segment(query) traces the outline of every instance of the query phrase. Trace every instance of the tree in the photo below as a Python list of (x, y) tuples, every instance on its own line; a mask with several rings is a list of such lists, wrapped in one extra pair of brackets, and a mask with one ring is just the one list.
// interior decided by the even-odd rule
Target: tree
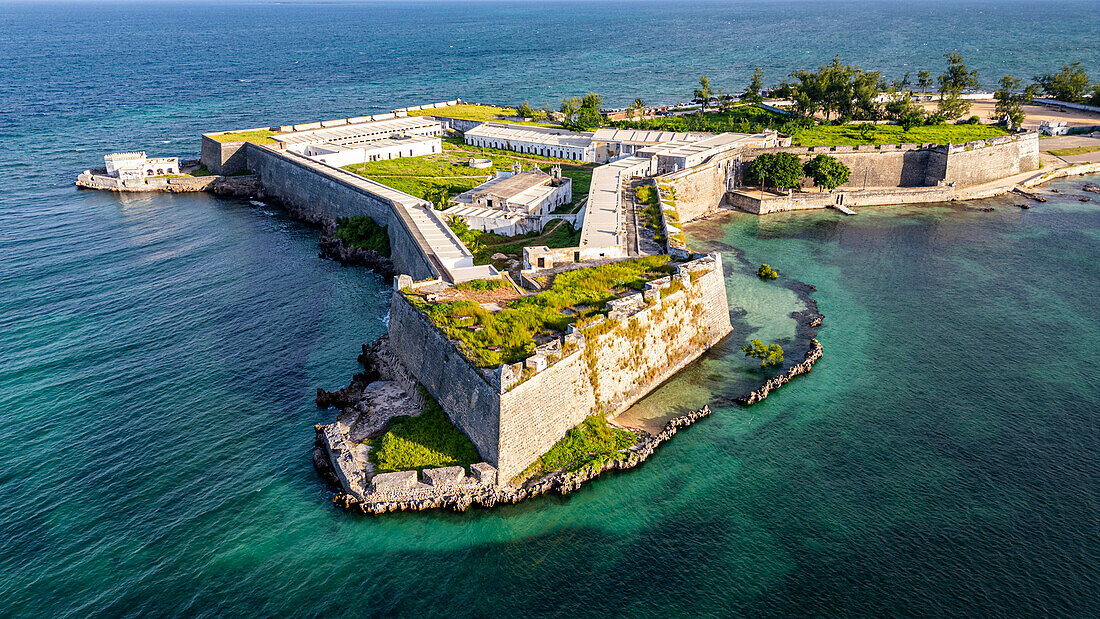
[(754, 105), (761, 103), (763, 99), (760, 93), (763, 87), (763, 73), (761, 68), (757, 67), (754, 72), (750, 80), (750, 83), (745, 93), (742, 95), (742, 99)]
[(448, 225), (455, 234), (470, 251), (474, 255), (484, 252), (485, 248), (484, 244), (480, 241), (478, 232), (471, 229), (466, 220), (456, 215), (451, 215), (447, 220)]
[(803, 170), (797, 154), (782, 153), (765, 153), (758, 156), (750, 163), (746, 172), (746, 183), (751, 185), (768, 186), (782, 189), (797, 187), (801, 178)]
[(602, 96), (594, 92), (590, 92), (581, 99), (580, 107), (584, 108), (596, 110), (598, 111), (603, 102)]
[(771, 266), (765, 263), (760, 266), (757, 272), (758, 277), (763, 280), (774, 280), (778, 278), (778, 272), (773, 269)]
[(920, 125), (924, 122), (926, 114), (921, 106), (912, 100), (912, 94), (908, 92), (903, 97), (894, 99), (885, 105), (885, 114), (888, 119), (895, 120), (902, 126), (903, 130), (907, 132), (914, 127)]
[(970, 102), (961, 98), (962, 93), (968, 89), (977, 88), (980, 84), (977, 78), (978, 71), (968, 71), (961, 55), (956, 52), (945, 54), (948, 66), (947, 71), (938, 77), (940, 98), (938, 108), (940, 114), (949, 119), (954, 119), (970, 113)]
[(528, 101), (524, 101), (521, 105), (516, 108), (516, 115), (521, 118), (535, 118), (535, 111), (530, 106)]
[(428, 189), (425, 193), (425, 198), (430, 201), (436, 210), (445, 210), (449, 204), (451, 197), (451, 192), (449, 187), (444, 185), (437, 185)]
[(574, 131), (589, 131), (599, 126), (603, 119), (599, 111), (599, 107), (602, 103), (602, 97), (595, 93), (590, 93), (582, 98), (574, 97), (570, 99), (562, 99), (560, 110), (562, 117), (561, 123), (564, 128)]
[(795, 103), (796, 110), (801, 114), (811, 116), (820, 110), (828, 121), (835, 114), (841, 117), (852, 117), (869, 120), (877, 119), (879, 112), (875, 99), (886, 86), (879, 72), (866, 72), (859, 67), (841, 63), (838, 56), (830, 64), (819, 67), (817, 71), (798, 70), (792, 73), (791, 97)]
[(849, 168), (839, 160), (832, 156), (821, 154), (808, 161), (803, 167), (804, 174), (814, 180), (815, 185), (822, 189), (832, 190), (842, 185), (848, 181), (850, 173)]
[(755, 339), (751, 341), (751, 345), (742, 347), (745, 356), (760, 359), (762, 368), (781, 365), (783, 361), (783, 351), (780, 345), (774, 344), (765, 346), (760, 339)]
[(1020, 90), (1021, 80), (1005, 74), (1000, 81), (1000, 88), (995, 92), (994, 97), (996, 101), (995, 114), (998, 122), (1008, 119), (1007, 126), (1012, 127), (1020, 127), (1025, 117), (1023, 109), (1023, 104), (1031, 101), (1035, 90), (1030, 86), (1021, 92)]
[(1071, 65), (1065, 64), (1061, 70), (1054, 74), (1049, 73), (1034, 77), (1034, 79), (1047, 95), (1057, 100), (1075, 103), (1082, 103), (1089, 89), (1089, 79), (1080, 62), (1076, 62)]
[(918, 71), (918, 86), (923, 94), (934, 84), (929, 71), (923, 70)]
[(630, 109), (636, 110), (640, 114), (644, 114), (645, 109), (645, 105), (644, 101), (640, 98), (636, 98), (632, 104)]
[(694, 90), (692, 102), (701, 104), (701, 110), (705, 110), (713, 94), (713, 90), (707, 75), (701, 76), (699, 81), (700, 87)]

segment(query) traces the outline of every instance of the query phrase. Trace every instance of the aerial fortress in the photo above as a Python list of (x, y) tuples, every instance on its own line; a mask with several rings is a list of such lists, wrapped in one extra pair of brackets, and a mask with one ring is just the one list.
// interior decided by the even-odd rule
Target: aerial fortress
[[(633, 467), (681, 427), (710, 412), (706, 409), (674, 419), (658, 433), (616, 427), (615, 417), (728, 335), (732, 330), (721, 255), (692, 252), (681, 226), (725, 208), (760, 214), (800, 209), (943, 201), (1003, 193), (1002, 181), (1039, 168), (1038, 135), (1018, 133), (960, 145), (909, 144), (853, 147), (793, 147), (790, 137), (774, 131), (720, 134), (613, 128), (582, 132), (555, 127), (482, 120), (448, 112), (468, 105), (458, 100), (377, 115), (203, 135), (200, 162), (147, 158), (143, 152), (108, 155), (106, 169), (82, 173), (79, 186), (118, 190), (169, 189), (186, 164), (209, 175), (177, 180), (176, 188), (241, 183), (245, 192), (281, 202), (293, 216), (323, 225), (338, 236), (355, 221), (371, 228), (384, 246), (394, 274), (387, 335), (363, 349), (364, 371), (345, 390), (319, 393), (317, 403), (341, 409), (335, 423), (317, 427), (316, 465), (340, 487), (337, 503), (371, 512), (512, 502), (550, 490), (565, 491), (606, 469)], [(849, 168), (848, 182), (831, 190), (797, 193), (746, 187), (746, 169), (756, 157), (777, 152), (807, 158), (826, 153)], [(433, 200), (431, 191), (403, 191), (413, 174), (394, 174), (387, 183), (356, 172), (398, 162), (434, 161), (456, 150), (452, 143), (466, 146), (474, 156), (449, 165), (433, 182), (466, 182), (463, 192)], [(518, 240), (522, 252), (513, 260), (478, 250), (469, 231)], [(583, 432), (602, 438), (607, 451), (583, 454), (581, 462), (562, 455)], [(577, 229), (569, 243), (540, 243), (549, 228)], [(815, 340), (813, 353), (795, 373), (807, 371), (821, 351)]]

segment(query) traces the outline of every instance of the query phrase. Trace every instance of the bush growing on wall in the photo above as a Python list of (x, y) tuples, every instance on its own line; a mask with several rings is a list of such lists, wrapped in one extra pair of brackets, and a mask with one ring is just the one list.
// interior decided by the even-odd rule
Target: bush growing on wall
[(342, 240), (349, 246), (374, 251), (389, 258), (391, 252), (388, 234), (385, 226), (380, 226), (367, 216), (356, 216), (349, 218), (341, 218), (337, 220), (337, 226), (335, 237)]

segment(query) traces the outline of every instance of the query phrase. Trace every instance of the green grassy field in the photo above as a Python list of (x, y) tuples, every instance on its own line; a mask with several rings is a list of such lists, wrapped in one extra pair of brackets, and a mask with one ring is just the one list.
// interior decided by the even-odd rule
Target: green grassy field
[(409, 116), (439, 116), (451, 118), (480, 121), (490, 121), (539, 126), (560, 126), (555, 123), (532, 121), (517, 121), (505, 119), (516, 114), (516, 109), (511, 107), (469, 104), (459, 104), (443, 108), (436, 108), (412, 111), (407, 112)]
[(664, 117), (635, 121), (619, 121), (611, 123), (615, 127), (683, 132), (707, 132), (718, 133), (725, 132), (756, 133), (765, 128), (779, 128), (792, 118), (750, 105), (741, 105), (724, 112), (713, 111), (700, 114), (694, 113), (671, 117)]
[(795, 130), (792, 136), (794, 145), (809, 146), (821, 146), (871, 144), (930, 143), (942, 144), (951, 143), (959, 144), (970, 141), (1006, 135), (1005, 131), (998, 127), (987, 125), (930, 125), (913, 127), (908, 133), (899, 125), (869, 125), (870, 129), (861, 129), (859, 125), (821, 126)]
[(368, 442), (371, 448), (368, 456), (377, 473), (454, 466), (468, 467), (481, 460), (476, 448), (468, 438), (451, 423), (438, 403), (421, 387), (421, 393), (425, 400), (425, 410), (417, 417), (404, 416), (393, 418), (386, 432)]
[[(456, 138), (447, 138), (443, 145), (443, 152), (439, 154), (356, 164), (345, 168), (355, 173), (418, 197), (425, 198), (437, 187), (446, 187), (451, 194), (455, 195), (479, 185), (490, 177), (492, 172), (499, 170), (510, 170), (513, 164), (518, 161), (528, 170), (534, 163), (545, 169), (564, 160), (525, 154), (521, 155), (496, 149), (469, 147)], [(562, 165), (563, 175), (572, 178), (574, 204), (587, 195), (593, 165), (575, 166)], [(468, 163), (471, 158), (490, 159), (493, 163), (492, 168), (478, 169), (469, 167)]]
[(247, 131), (242, 131), (210, 135), (211, 138), (222, 143), (239, 141), (260, 144), (274, 143), (274, 140), (270, 139), (277, 132), (268, 130), (251, 130)]

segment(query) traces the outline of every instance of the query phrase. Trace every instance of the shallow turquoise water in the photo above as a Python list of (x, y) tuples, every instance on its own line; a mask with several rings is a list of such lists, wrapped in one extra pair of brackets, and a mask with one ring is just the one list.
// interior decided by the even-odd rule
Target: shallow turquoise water
[[(236, 125), (342, 116), (413, 99), (494, 98), (505, 90), (533, 100), (598, 88), (610, 101), (673, 98), (704, 70), (733, 80), (760, 59), (786, 70), (843, 52), (849, 60), (879, 59), (887, 67), (934, 63), (943, 44), (958, 43), (984, 74), (1015, 65), (1023, 76), (1080, 57), (1097, 73), (1095, 3), (1015, 4), (927, 2), (841, 5), (866, 19), (835, 20), (836, 5), (760, 2), (735, 4), (519, 6), (512, 4), (406, 6), (70, 7), (0, 7), (0, 120), (5, 148), (0, 167), (0, 615), (280, 614), (844, 615), (899, 614), (994, 616), (1099, 614), (1100, 362), (1100, 206), (1076, 202), (1083, 179), (1058, 183), (1068, 194), (1026, 211), (995, 201), (993, 214), (954, 206), (868, 209), (848, 219), (832, 212), (719, 219), (690, 230), (698, 247), (738, 248), (751, 265), (769, 261), (785, 278), (765, 285), (739, 266), (726, 278), (738, 333), (639, 406), (653, 416), (712, 402), (715, 414), (682, 433), (637, 471), (604, 479), (571, 496), (464, 514), (408, 514), (369, 519), (335, 510), (309, 462), (314, 425), (333, 416), (312, 406), (314, 388), (341, 386), (355, 372), (358, 347), (385, 330), (386, 286), (372, 274), (316, 259), (316, 232), (288, 220), (277, 209), (197, 195), (118, 196), (74, 190), (71, 179), (107, 151), (133, 147), (172, 155), (197, 152), (197, 131)], [(749, 410), (728, 404), (760, 375), (737, 351), (742, 339), (759, 336), (799, 350), (790, 311), (802, 308), (788, 281), (816, 284), (826, 356), (813, 371)], [(775, 49), (773, 30), (756, 27), (789, 18), (818, 24), (800, 47)], [(508, 44), (538, 18), (573, 28), (579, 38)], [(1023, 48), (1039, 19), (1053, 44)], [(168, 72), (151, 53), (166, 48), (185, 60)], [(668, 49), (679, 49), (693, 61), (669, 66)], [(952, 28), (927, 29), (928, 15), (941, 15)], [(727, 13), (734, 26), (705, 28)]]

